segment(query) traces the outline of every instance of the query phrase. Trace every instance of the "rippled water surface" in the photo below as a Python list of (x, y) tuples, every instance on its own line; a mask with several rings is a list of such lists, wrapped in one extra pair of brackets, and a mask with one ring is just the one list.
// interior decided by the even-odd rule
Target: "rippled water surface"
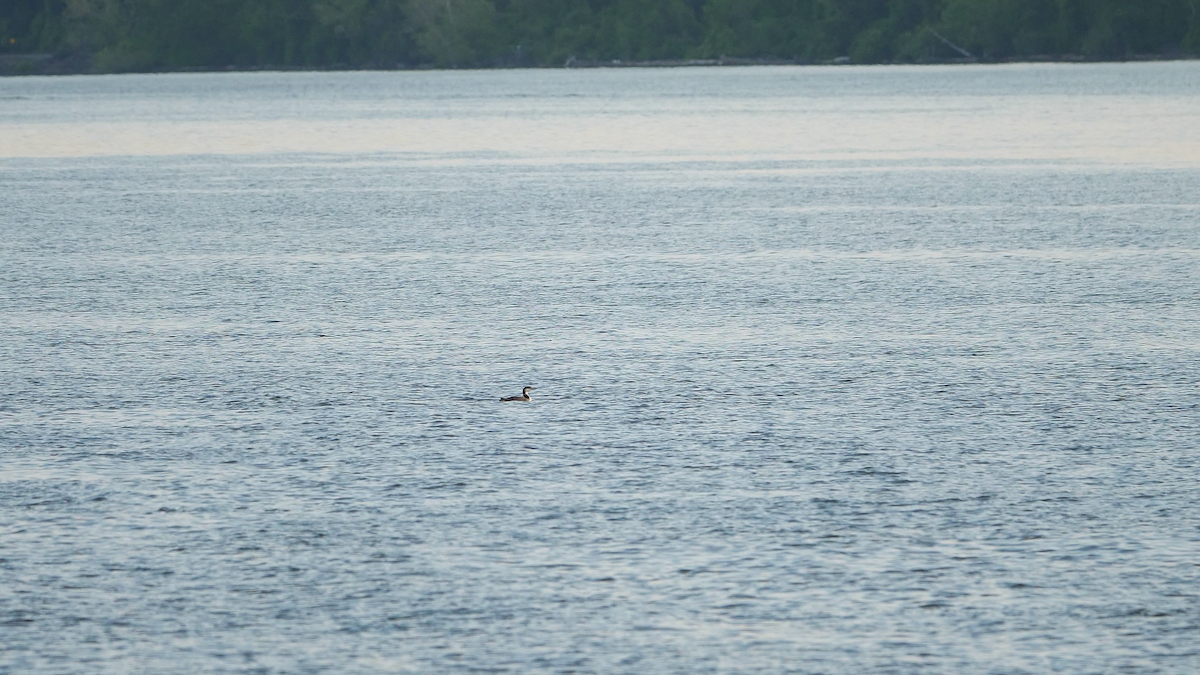
[[(1197, 673), (1200, 661), (1200, 62), (1071, 66), (240, 74), (0, 79), (0, 673), (371, 673), (375, 672), (804, 673)], [(534, 385), (531, 403), (496, 400)]]

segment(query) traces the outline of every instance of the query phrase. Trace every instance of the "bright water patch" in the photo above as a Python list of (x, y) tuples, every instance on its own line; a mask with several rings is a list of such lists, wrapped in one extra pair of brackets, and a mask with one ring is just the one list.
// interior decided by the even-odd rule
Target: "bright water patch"
[[(919, 158), (848, 160), (738, 154), (598, 157), (585, 147), (526, 157), (455, 146), (443, 155), (367, 153), (11, 158), (0, 163), (5, 236), (0, 241), (0, 672), (1096, 672), (1192, 673), (1200, 662), (1198, 446), (1200, 413), (1200, 167), (1147, 163), (955, 158), (924, 147)], [(497, 402), (533, 384), (531, 404)], [(941, 69), (945, 89), (973, 69)], [(273, 76), (337, 83), (340, 74)], [(189, 76), (165, 76), (169, 93)], [(1038, 91), (1024, 103), (1054, 106)]]

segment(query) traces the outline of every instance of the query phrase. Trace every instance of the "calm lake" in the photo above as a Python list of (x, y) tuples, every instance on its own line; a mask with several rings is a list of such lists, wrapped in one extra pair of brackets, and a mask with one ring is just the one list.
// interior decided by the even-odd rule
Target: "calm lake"
[[(1200, 670), (1200, 61), (1124, 64), (181, 74), (0, 78), (0, 673), (110, 673), (1194, 673)], [(531, 384), (531, 402), (500, 403)]]

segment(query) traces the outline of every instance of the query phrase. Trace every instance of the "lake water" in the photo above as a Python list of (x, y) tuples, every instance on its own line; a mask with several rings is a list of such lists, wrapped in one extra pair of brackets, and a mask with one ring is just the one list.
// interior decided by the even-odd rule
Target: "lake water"
[[(1200, 658), (1200, 62), (1138, 64), (139, 75), (0, 79), (0, 673), (1047, 673), (1197, 673)], [(499, 403), (532, 384), (531, 403)]]

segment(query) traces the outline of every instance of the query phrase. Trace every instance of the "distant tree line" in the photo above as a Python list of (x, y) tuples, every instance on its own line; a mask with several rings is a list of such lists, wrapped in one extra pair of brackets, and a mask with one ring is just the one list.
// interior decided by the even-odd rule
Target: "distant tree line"
[(937, 61), (958, 58), (989, 60), (1070, 55), (1096, 59), (1121, 59), (1143, 54), (1200, 55), (1200, 0), (1, 0), (0, 5), (0, 52), (78, 54), (84, 69), (102, 72), (262, 67), (353, 68), (531, 66), (561, 65), (567, 62), (696, 59), (776, 59), (817, 63), (841, 57), (861, 63)]

